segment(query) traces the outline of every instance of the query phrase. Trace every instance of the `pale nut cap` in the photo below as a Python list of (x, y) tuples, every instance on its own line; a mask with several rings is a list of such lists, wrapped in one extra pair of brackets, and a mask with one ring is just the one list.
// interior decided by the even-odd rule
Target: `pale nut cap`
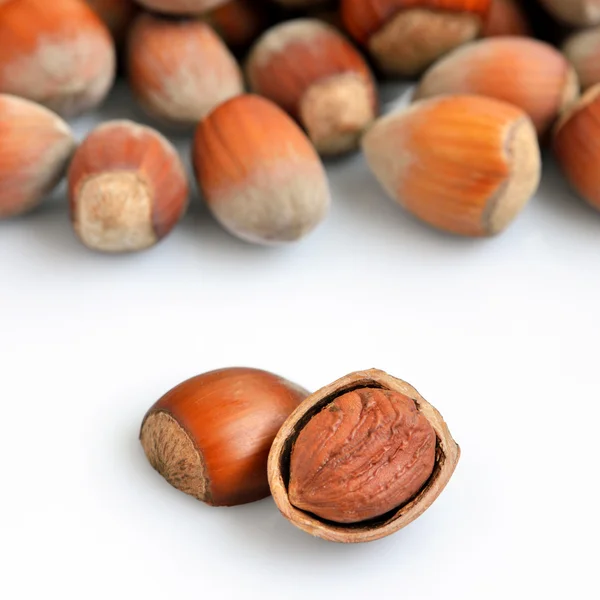
[(390, 196), (415, 216), (438, 229), (466, 236), (491, 236), (504, 230), (523, 208), (538, 187), (541, 174), (541, 160), (536, 131), (530, 119), (518, 108), (503, 102), (479, 96), (445, 96), (416, 102), (407, 109), (380, 119), (363, 137), (363, 149), (372, 172)]
[(497, 37), (469, 43), (451, 52), (437, 62), (425, 73), (414, 94), (414, 100), (449, 94), (473, 94), (486, 96), (507, 102), (521, 108), (530, 116), (540, 136), (544, 135), (553, 124), (561, 112), (579, 96), (579, 82), (575, 71), (562, 54), (549, 44), (528, 38), (516, 37)]
[(482, 22), (477, 14), (466, 12), (450, 12), (419, 8), (414, 8), (399, 11), (378, 31), (371, 36), (368, 42), (368, 49), (375, 62), (383, 72), (390, 75), (411, 76), (418, 75), (440, 57), (455, 48), (475, 39), (479, 34)]
[(571, 62), (577, 73), (581, 83), (582, 88), (586, 90), (596, 84), (600, 83), (600, 26), (576, 32), (571, 35), (565, 42), (562, 49), (567, 59)]
[(69, 126), (58, 116), (44, 107), (28, 100), (10, 95), (0, 94), (0, 219), (16, 216), (28, 212), (41, 203), (63, 177), (69, 160), (77, 147)]

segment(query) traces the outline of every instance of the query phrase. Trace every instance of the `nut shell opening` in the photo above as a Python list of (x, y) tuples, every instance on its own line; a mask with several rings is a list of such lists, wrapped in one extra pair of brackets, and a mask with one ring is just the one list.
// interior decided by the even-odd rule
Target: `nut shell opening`
[[(399, 530), (418, 518), (437, 498), (448, 482), (458, 463), (460, 451), (440, 413), (430, 404), (410, 385), (379, 370), (374, 369), (352, 373), (321, 389), (304, 401), (285, 422), (275, 439), (269, 456), (268, 473), (271, 492), (279, 510), (287, 519), (299, 528), (312, 535), (331, 541), (347, 543), (367, 542), (382, 538)], [(433, 472), (418, 494), (407, 503), (374, 519), (351, 524), (341, 524), (325, 520), (297, 508), (291, 504), (288, 491), (290, 475), (290, 459), (293, 446), (300, 432), (314, 416), (340, 396), (362, 388), (378, 388), (399, 392), (413, 400), (418, 410), (432, 426), (436, 436), (436, 451)]]

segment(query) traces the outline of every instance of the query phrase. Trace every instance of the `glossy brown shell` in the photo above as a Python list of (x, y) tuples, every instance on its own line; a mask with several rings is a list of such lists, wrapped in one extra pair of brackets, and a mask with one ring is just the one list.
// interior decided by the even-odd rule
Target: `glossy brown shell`
[[(409, 384), (380, 370), (374, 369), (352, 373), (322, 388), (310, 396), (291, 414), (277, 434), (270, 451), (268, 463), (268, 477), (272, 495), (280, 512), (292, 523), (309, 534), (331, 541), (347, 543), (367, 542), (385, 537), (401, 529), (419, 517), (438, 497), (454, 472), (460, 456), (460, 451), (440, 413), (430, 404)], [(352, 525), (339, 524), (324, 520), (296, 508), (290, 502), (288, 496), (289, 466), (292, 447), (300, 431), (312, 417), (337, 397), (350, 391), (366, 387), (373, 387), (397, 391), (413, 399), (418, 409), (427, 419), (435, 431), (437, 440), (435, 465), (432, 475), (421, 491), (408, 503), (376, 519)]]

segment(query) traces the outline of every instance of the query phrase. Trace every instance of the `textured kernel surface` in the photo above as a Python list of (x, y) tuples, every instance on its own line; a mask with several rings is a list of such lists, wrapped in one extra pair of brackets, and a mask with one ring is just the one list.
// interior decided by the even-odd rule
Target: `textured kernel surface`
[(417, 408), (414, 401), (401, 393), (382, 389), (364, 388), (341, 395), (312, 418), (299, 434), (292, 450), (290, 469), (289, 498), (295, 507), (312, 513), (324, 519), (341, 523), (356, 523), (380, 516), (404, 504), (416, 495), (432, 474), (435, 462), (436, 436), (432, 426)]

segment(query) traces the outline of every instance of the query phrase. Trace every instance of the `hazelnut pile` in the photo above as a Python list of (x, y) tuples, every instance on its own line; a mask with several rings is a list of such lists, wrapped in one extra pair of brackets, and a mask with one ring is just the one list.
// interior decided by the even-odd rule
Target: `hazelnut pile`
[[(362, 150), (372, 173), (390, 197), (412, 215), (435, 228), (458, 235), (479, 237), (496, 235), (510, 225), (537, 190), (541, 175), (541, 148), (548, 144), (575, 191), (591, 205), (600, 209), (600, 151), (594, 141), (600, 108), (600, 0), (52, 0), (1, 0), (0, 13), (0, 218), (16, 217), (37, 207), (67, 173), (73, 231), (88, 248), (109, 253), (140, 251), (154, 245), (174, 229), (187, 210), (190, 186), (185, 166), (170, 142), (153, 128), (123, 120), (101, 124), (78, 146), (65, 119), (97, 108), (110, 92), (118, 72), (123, 72), (138, 103), (158, 125), (179, 126), (193, 137), (191, 164), (204, 200), (217, 222), (234, 236), (258, 245), (288, 243), (304, 238), (326, 218), (331, 200), (323, 159)], [(377, 81), (386, 77), (418, 78), (410, 105), (380, 118)]]
[[(254, 244), (282, 244), (303, 239), (326, 218), (331, 200), (323, 159), (362, 151), (375, 179), (396, 203), (428, 225), (453, 234), (475, 237), (494, 236), (508, 227), (538, 189), (542, 170), (541, 148), (548, 144), (576, 193), (600, 211), (600, 71), (600, 0), (0, 0), (0, 218), (16, 217), (35, 209), (67, 174), (70, 213), (74, 231), (84, 245), (100, 252), (119, 253), (147, 250), (173, 231), (187, 210), (190, 188), (186, 168), (171, 142), (154, 128), (122, 119), (103, 123), (78, 145), (66, 120), (98, 107), (109, 94), (118, 72), (123, 72), (139, 105), (158, 123), (179, 126), (193, 139), (191, 162), (202, 197), (217, 222), (232, 235)], [(150, 463), (174, 486), (211, 505), (237, 505), (272, 495), (281, 513), (301, 529), (331, 541), (366, 542), (393, 533), (421, 515), (441, 493), (456, 467), (460, 452), (440, 414), (407, 383), (376, 370), (353, 373), (313, 393), (268, 372), (237, 368), (203, 374), (177, 386), (151, 407), (142, 424), (141, 441)], [(377, 81), (386, 77), (418, 79), (410, 106), (381, 117)]]

